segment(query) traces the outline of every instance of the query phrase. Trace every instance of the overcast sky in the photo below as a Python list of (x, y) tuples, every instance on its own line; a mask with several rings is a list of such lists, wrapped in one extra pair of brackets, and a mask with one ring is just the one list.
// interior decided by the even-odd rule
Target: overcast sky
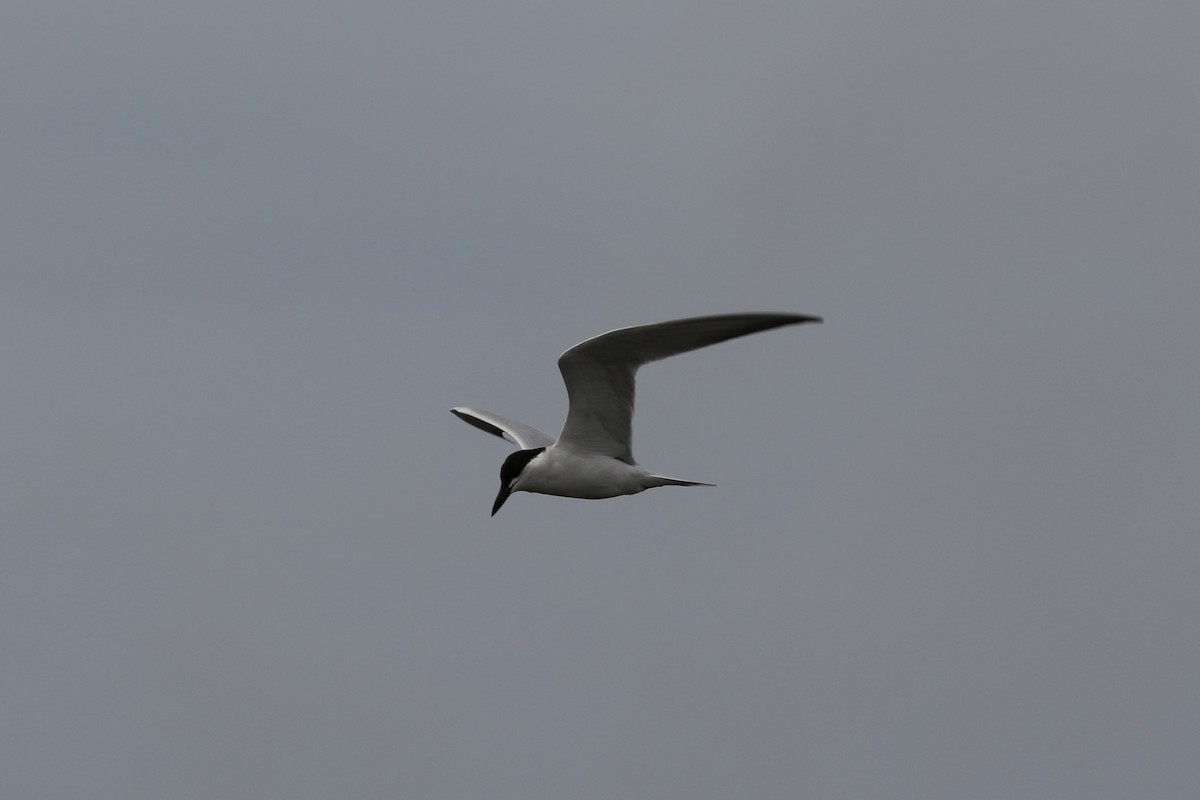
[[(1196, 797), (1200, 771), (1200, 8), (1191, 2), (1064, 1), (422, 2), (7, 2), (0, 39), (0, 796), (89, 800), (407, 798), (534, 800), (569, 798), (1036, 800)], [(733, 310), (823, 314), (827, 323), (760, 334), (647, 367), (640, 376), (634, 454), (654, 471), (719, 484), (595, 502), (519, 494), (489, 518), (507, 445), (454, 419), (450, 406), (471, 405), (557, 432), (567, 405), (554, 359), (569, 345), (614, 327)]]

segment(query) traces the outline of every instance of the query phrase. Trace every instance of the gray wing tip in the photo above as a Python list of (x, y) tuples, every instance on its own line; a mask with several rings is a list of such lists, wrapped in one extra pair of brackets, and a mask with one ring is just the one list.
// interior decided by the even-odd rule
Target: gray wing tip
[(755, 332), (791, 325), (814, 324), (824, 323), (824, 318), (820, 316), (787, 312), (766, 313), (753, 313), (718, 315), (712, 319), (718, 319), (722, 317), (746, 319)]
[(792, 312), (765, 312), (760, 316), (778, 318), (784, 320), (788, 323), (800, 324), (809, 323), (819, 323), (823, 321), (823, 317), (815, 315)]

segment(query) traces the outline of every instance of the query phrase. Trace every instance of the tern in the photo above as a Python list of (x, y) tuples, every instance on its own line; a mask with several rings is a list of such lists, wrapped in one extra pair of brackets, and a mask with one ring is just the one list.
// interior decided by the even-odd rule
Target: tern
[(775, 313), (744, 313), (697, 317), (618, 329), (590, 338), (566, 350), (557, 361), (568, 393), (568, 416), (557, 438), (532, 427), (495, 414), (464, 407), (452, 408), (451, 412), (474, 427), (509, 440), (521, 448), (507, 457), (500, 470), (501, 485), (492, 510), (493, 517), (512, 493), (520, 491), (587, 499), (598, 499), (634, 494), (659, 486), (713, 486), (707, 483), (675, 479), (650, 472), (634, 460), (631, 447), (631, 429), (635, 392), (635, 374), (641, 365), (738, 337), (783, 326), (822, 322), (821, 317)]

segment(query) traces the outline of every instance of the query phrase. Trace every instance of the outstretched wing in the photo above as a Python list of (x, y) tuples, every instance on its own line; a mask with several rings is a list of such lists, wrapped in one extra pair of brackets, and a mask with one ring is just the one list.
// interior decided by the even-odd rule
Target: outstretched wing
[(530, 426), (494, 414), (465, 407), (455, 407), (451, 412), (470, 425), (502, 438), (506, 438), (516, 444), (522, 449), (530, 449), (549, 446), (555, 442), (554, 437)]
[(631, 423), (634, 405), (636, 371), (641, 365), (734, 338), (786, 325), (821, 322), (819, 317), (791, 314), (748, 313), (699, 317), (613, 330), (585, 341), (563, 353), (558, 362), (569, 396), (569, 412), (557, 444), (581, 452), (602, 454), (634, 464), (631, 448)]

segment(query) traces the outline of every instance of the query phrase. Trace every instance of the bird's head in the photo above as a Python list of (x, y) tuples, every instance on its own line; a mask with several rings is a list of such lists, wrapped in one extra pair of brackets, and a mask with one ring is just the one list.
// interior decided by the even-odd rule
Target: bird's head
[(527, 465), (545, 450), (544, 446), (539, 448), (520, 450), (512, 453), (507, 457), (500, 470), (501, 486), (492, 510), (493, 517), (510, 495), (515, 491), (519, 491), (520, 478)]

